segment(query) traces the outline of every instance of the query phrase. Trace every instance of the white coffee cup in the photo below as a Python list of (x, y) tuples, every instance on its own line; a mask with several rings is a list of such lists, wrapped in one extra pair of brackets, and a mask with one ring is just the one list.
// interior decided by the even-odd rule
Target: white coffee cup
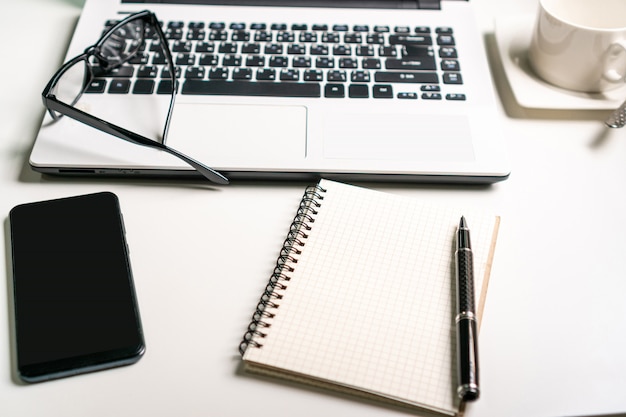
[(552, 84), (566, 89), (592, 93), (604, 92), (624, 85), (626, 77), (626, 0), (540, 0), (538, 14), (528, 54), (530, 64), (539, 77)]

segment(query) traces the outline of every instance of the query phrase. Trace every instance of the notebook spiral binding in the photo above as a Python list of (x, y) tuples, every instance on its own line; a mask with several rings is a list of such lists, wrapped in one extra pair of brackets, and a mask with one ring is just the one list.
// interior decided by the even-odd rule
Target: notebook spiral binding
[(308, 237), (308, 233), (312, 230), (318, 210), (322, 204), (326, 190), (316, 184), (306, 188), (279, 255), (273, 272), (261, 296), (246, 332), (239, 346), (239, 351), (242, 356), (248, 347), (262, 348), (262, 340), (267, 334), (266, 330), (271, 326), (271, 319), (275, 316), (275, 312), (280, 306), (280, 302), (291, 278), (290, 273), (294, 272), (296, 264)]

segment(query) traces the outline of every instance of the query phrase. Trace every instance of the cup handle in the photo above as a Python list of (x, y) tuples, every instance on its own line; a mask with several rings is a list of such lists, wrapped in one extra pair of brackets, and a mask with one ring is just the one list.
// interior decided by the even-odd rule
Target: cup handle
[(622, 69), (611, 67), (617, 61), (621, 58), (622, 62), (626, 60), (626, 41), (619, 40), (612, 44), (607, 53), (606, 65), (608, 68), (604, 72), (604, 78), (612, 83), (620, 83), (626, 81), (626, 66), (622, 65)]

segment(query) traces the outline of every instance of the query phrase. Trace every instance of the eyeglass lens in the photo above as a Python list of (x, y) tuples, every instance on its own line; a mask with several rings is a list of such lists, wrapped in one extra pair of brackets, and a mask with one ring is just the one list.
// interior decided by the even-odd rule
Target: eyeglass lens
[(146, 27), (143, 19), (136, 19), (126, 23), (125, 25), (115, 30), (102, 40), (100, 46), (98, 53), (101, 63), (105, 69), (116, 67), (127, 61), (139, 51), (143, 44)]
[[(71, 65), (60, 77), (53, 92), (58, 100), (73, 106), (95, 117), (120, 126), (157, 142), (163, 142), (163, 134), (172, 93), (172, 77), (165, 51), (156, 30), (147, 18), (143, 17), (130, 20), (123, 25), (106, 34), (95, 46), (87, 51), (87, 56)], [(117, 22), (110, 22), (109, 28)], [(53, 113), (53, 118), (59, 118)]]

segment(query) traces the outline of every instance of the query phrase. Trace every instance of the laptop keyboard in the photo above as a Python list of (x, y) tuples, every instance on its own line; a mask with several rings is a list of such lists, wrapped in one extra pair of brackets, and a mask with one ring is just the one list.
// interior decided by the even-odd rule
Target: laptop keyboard
[[(179, 93), (194, 95), (224, 95), (362, 99), (443, 100), (466, 100), (466, 95), (455, 90), (463, 81), (453, 29), (449, 27), (403, 27), (348, 25), (261, 23), (192, 22), (173, 21), (163, 23), (164, 32), (169, 40), (179, 82)], [(143, 51), (133, 58), (131, 63), (105, 74), (97, 74), (88, 89), (88, 93), (135, 94), (157, 94), (167, 92), (168, 74), (163, 65), (164, 60), (149, 41)], [(116, 22), (108, 21), (107, 28)]]

